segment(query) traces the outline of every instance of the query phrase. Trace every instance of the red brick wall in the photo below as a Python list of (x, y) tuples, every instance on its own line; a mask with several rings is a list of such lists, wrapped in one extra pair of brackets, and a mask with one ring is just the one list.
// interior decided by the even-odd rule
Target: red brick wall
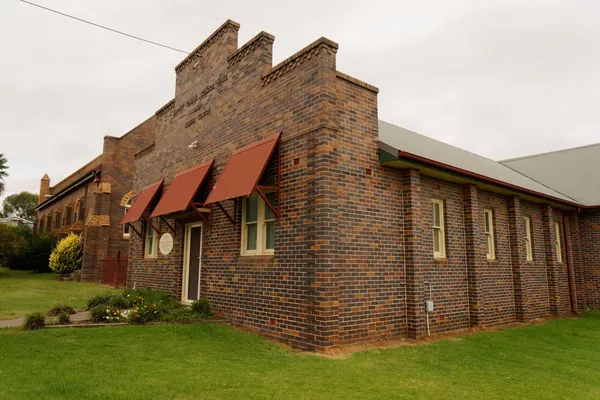
[[(492, 209), (493, 219), (495, 254), (495, 260), (488, 260), (484, 249), (483, 255), (485, 259), (484, 285), (485, 299), (485, 325), (494, 325), (511, 323), (516, 321), (513, 283), (512, 262), (510, 242), (510, 231), (507, 199), (503, 196), (480, 190), (478, 194), (481, 207), (480, 220), (484, 221), (483, 209)], [(484, 230), (483, 224), (480, 230)]]
[(339, 73), (337, 81), (338, 131), (336, 136), (340, 161), (337, 167), (337, 178), (332, 187), (337, 187), (338, 208), (339, 266), (337, 270), (337, 278), (339, 282), (339, 335), (341, 344), (401, 335), (405, 335), (406, 327), (405, 292), (402, 233), (402, 181), (395, 172), (380, 167), (376, 156), (378, 151), (377, 120), (377, 99), (374, 89), (353, 82), (351, 78)]
[[(318, 237), (329, 237), (330, 223), (324, 217), (330, 204), (327, 199), (333, 173), (317, 169), (336, 156), (332, 141), (336, 127), (331, 99), (335, 97), (335, 44), (321, 39), (278, 67), (271, 68), (272, 36), (261, 33), (236, 52), (237, 26), (229, 24), (222, 27), (217, 39), (201, 51), (203, 55), (195, 70), (191, 62), (178, 71), (176, 101), (158, 112), (158, 128), (155, 149), (136, 161), (135, 190), (165, 177), (167, 186), (177, 172), (215, 158), (214, 176), (218, 176), (235, 149), (282, 131), (281, 148), (282, 185), (281, 201), (282, 219), (276, 230), (275, 257), (240, 257), (240, 200), (234, 226), (215, 207), (212, 232), (203, 231), (201, 292), (211, 299), (215, 309), (236, 321), (304, 347), (316, 348), (338, 343), (337, 333), (327, 311), (336, 307), (337, 299), (328, 286), (333, 268), (328, 259), (332, 245), (328, 239), (318, 243)], [(179, 299), (181, 295), (183, 222), (169, 219), (169, 223), (176, 224), (175, 251), (168, 256), (159, 255), (157, 259), (144, 259), (142, 240), (132, 235), (130, 253), (129, 286), (150, 286), (168, 291)], [(196, 139), (199, 145), (193, 150), (187, 146)], [(233, 202), (224, 205), (232, 214)]]
[(600, 239), (600, 210), (595, 210), (591, 211), (584, 211), (579, 218), (581, 238), (581, 268), (583, 272), (583, 282), (579, 287), (580, 291), (585, 292), (585, 298), (587, 302), (587, 308), (600, 309), (600, 251), (599, 247)]
[(108, 217), (108, 225), (99, 226), (92, 222), (87, 222), (84, 234), (85, 243), (84, 256), (84, 266), (82, 270), (82, 279), (92, 281), (100, 282), (103, 261), (106, 256), (117, 256), (120, 252), (126, 256), (129, 246), (129, 240), (123, 237), (123, 228), (120, 222), (124, 214), (124, 208), (121, 204), (123, 197), (133, 189), (133, 173), (134, 157), (138, 152), (152, 144), (155, 140), (156, 122), (154, 115), (121, 137), (105, 136), (103, 146), (101, 183), (110, 185), (110, 190), (95, 191), (89, 205), (94, 215)]

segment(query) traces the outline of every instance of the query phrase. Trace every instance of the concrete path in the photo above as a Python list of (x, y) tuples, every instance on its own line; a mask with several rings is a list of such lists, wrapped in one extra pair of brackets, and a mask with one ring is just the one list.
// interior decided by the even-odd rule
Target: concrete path
[[(71, 315), (71, 323), (79, 323), (88, 321), (91, 319), (91, 315), (89, 311), (77, 310), (76, 314)], [(19, 319), (5, 320), (0, 320), (0, 328), (22, 327), (25, 321), (25, 318), (17, 318)], [(58, 317), (46, 317), (46, 324), (57, 323)]]

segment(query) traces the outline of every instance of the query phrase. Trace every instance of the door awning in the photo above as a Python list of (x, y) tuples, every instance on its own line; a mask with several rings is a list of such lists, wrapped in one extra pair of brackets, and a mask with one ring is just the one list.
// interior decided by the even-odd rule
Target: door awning
[(249, 196), (255, 189), (275, 149), (281, 134), (278, 134), (254, 143), (235, 151), (227, 163), (220, 175), (214, 187), (210, 193), (205, 204), (210, 204), (232, 199), (243, 196)]
[(121, 221), (121, 224), (132, 223), (143, 219), (144, 215), (147, 211), (149, 206), (156, 197), (163, 185), (164, 179), (160, 181), (147, 186), (142, 189), (129, 210), (126, 214)]
[(158, 204), (154, 209), (150, 217), (152, 218), (180, 212), (185, 212), (190, 206), (200, 188), (206, 179), (214, 162), (214, 159), (209, 162), (202, 164), (176, 174), (173, 180), (161, 198)]

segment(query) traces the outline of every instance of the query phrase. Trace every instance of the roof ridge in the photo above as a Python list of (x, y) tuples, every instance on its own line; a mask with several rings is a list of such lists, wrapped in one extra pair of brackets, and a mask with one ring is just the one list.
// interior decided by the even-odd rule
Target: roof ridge
[(534, 158), (548, 155), (553, 154), (561, 153), (593, 147), (600, 146), (600, 143), (593, 143), (591, 144), (562, 149), (550, 151), (549, 152), (539, 153), (523, 156), (507, 159), (497, 161), (502, 163), (521, 160), (526, 159)]

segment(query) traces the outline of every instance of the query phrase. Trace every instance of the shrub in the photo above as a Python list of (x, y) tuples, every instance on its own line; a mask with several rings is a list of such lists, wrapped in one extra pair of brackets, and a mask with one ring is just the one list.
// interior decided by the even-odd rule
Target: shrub
[(26, 315), (24, 326), (24, 329), (28, 330), (32, 330), (41, 329), (46, 326), (45, 325), (45, 317), (43, 313), (41, 312), (36, 312)]
[(92, 321), (98, 323), (126, 322), (127, 318), (127, 312), (122, 311), (109, 305), (97, 305), (90, 310), (91, 316)]
[(60, 241), (50, 256), (49, 264), (51, 269), (56, 273), (60, 275), (66, 275), (76, 270), (81, 268), (82, 264), (83, 243), (81, 237), (73, 233), (72, 233)]
[[(28, 227), (9, 227), (17, 237), (17, 245), (10, 253), (4, 257), (0, 255), (0, 264), (4, 263), (10, 270), (24, 270), (38, 272), (51, 272), (49, 265), (49, 258), (52, 251), (56, 244), (56, 240), (48, 231), (44, 231), (38, 234), (34, 234)], [(4, 252), (1, 249), (10, 246), (10, 240), (7, 242), (2, 232), (6, 230), (0, 229), (0, 254)]]
[(10, 267), (10, 260), (24, 248), (27, 244), (26, 240), (18, 234), (18, 231), (13, 227), (4, 224), (0, 224), (0, 266)]
[(160, 310), (156, 304), (149, 304), (143, 303), (129, 310), (127, 317), (128, 321), (135, 324), (144, 324), (148, 322), (157, 321), (165, 310)]
[(52, 316), (56, 316), (64, 313), (69, 314), (75, 314), (75, 310), (70, 306), (65, 304), (59, 304), (48, 311), (47, 315)]
[(205, 298), (201, 298), (193, 302), (191, 307), (193, 312), (199, 315), (206, 316), (211, 316), (213, 315), (210, 310), (210, 307), (209, 300)]
[(70, 324), (70, 313), (66, 312), (61, 312), (59, 315), (58, 322), (59, 320), (59, 324), (63, 325), (67, 325)]
[(95, 307), (99, 305), (103, 305), (108, 304), (115, 295), (113, 294), (98, 294), (100, 295), (95, 295), (89, 298), (87, 302), (87, 310), (90, 310)]
[(130, 308), (130, 304), (128, 300), (125, 296), (124, 294), (114, 294), (109, 300), (107, 304), (113, 307), (113, 308), (124, 309)]
[(203, 316), (195, 312), (190, 308), (184, 308), (174, 309), (160, 315), (159, 320), (165, 322), (195, 322), (203, 319)]
[(178, 308), (182, 307), (179, 302), (166, 292), (155, 290), (149, 288), (145, 289), (138, 289), (128, 290), (124, 292), (124, 296), (127, 301), (129, 307), (133, 307), (142, 303), (159, 304), (165, 308)]

